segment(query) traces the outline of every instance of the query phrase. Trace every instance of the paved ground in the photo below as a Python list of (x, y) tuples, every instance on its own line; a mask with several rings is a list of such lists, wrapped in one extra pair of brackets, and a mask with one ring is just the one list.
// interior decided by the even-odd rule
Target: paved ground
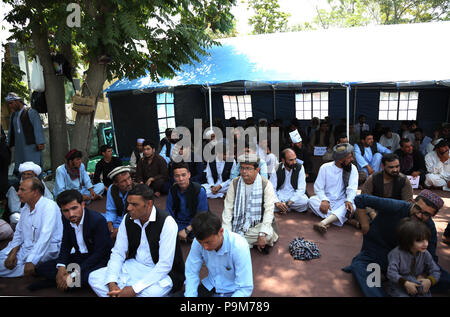
[[(354, 256), (359, 252), (362, 241), (362, 233), (348, 224), (340, 228), (332, 227), (324, 237), (320, 235), (312, 229), (313, 224), (320, 219), (309, 211), (303, 214), (291, 213), (284, 216), (276, 215), (279, 224), (280, 238), (268, 256), (262, 255), (252, 250), (252, 255), (254, 282), (253, 296), (260, 297), (300, 297), (304, 296), (315, 297), (329, 297), (333, 296), (344, 297), (363, 296), (351, 274), (344, 273), (341, 268), (349, 264)], [(34, 292), (30, 292), (25, 288), (34, 278), (0, 278), (0, 295), (39, 296), (96, 296), (91, 290), (78, 290), (72, 293), (62, 293), (55, 289), (47, 289)], [(450, 220), (450, 192), (435, 191), (444, 198), (446, 207), (434, 218), (438, 233), (438, 240), (437, 253), (439, 257), (439, 264), (448, 271), (450, 270), (450, 247), (441, 242), (442, 234), (447, 224)], [(296, 237), (302, 237), (317, 244), (320, 250), (321, 258), (306, 262), (294, 260), (288, 250), (288, 244)], [(216, 199), (209, 202), (211, 210), (219, 216), (223, 209), (223, 199)], [(90, 208), (104, 213), (105, 207), (105, 200), (93, 202)], [(160, 208), (165, 208), (165, 198), (160, 198), (155, 201), (155, 205)], [(190, 246), (183, 243), (182, 249), (185, 258), (188, 254)], [(313, 194), (313, 184), (308, 184), (308, 192)], [(202, 269), (202, 276), (206, 275), (206, 269)]]

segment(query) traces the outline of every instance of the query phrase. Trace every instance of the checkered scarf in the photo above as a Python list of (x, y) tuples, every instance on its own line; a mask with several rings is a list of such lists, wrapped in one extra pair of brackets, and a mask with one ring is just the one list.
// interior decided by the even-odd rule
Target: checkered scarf
[(245, 183), (240, 176), (237, 186), (234, 205), (234, 209), (232, 225), (232, 231), (241, 235), (248, 231), (248, 229), (256, 225), (261, 222), (262, 208), (262, 196), (263, 192), (261, 175), (257, 174), (256, 178), (253, 184), (252, 189), (247, 202), (245, 206)]
[(294, 258), (296, 260), (310, 260), (315, 258), (319, 258), (320, 256), (319, 247), (318, 249), (317, 245), (312, 242), (305, 240), (302, 238), (296, 237), (289, 245), (289, 249), (290, 253)]

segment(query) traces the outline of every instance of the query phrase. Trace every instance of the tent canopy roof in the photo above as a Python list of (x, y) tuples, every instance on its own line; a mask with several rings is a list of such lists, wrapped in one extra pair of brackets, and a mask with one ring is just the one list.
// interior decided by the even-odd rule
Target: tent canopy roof
[(399, 86), (439, 85), (450, 86), (450, 60), (447, 55), (450, 50), (450, 42), (448, 38), (450, 31), (450, 22), (425, 23), (361, 27), (245, 36), (219, 40), (222, 46), (214, 46), (208, 50), (210, 56), (202, 56), (199, 63), (181, 65), (181, 69), (173, 79), (162, 78), (159, 83), (152, 82), (149, 75), (134, 80), (122, 79), (117, 81), (104, 91), (108, 92), (194, 85), (213, 86), (236, 81), (250, 82), (299, 87), (307, 83), (337, 84), (346, 83), (365, 85), (369, 83), (384, 84), (395, 84)]

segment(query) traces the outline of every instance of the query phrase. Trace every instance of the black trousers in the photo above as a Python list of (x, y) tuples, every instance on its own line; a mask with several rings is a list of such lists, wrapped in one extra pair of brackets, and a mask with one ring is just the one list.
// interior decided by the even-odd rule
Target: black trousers
[[(37, 265), (35, 269), (37, 275), (52, 280), (56, 280), (57, 268), (56, 266), (58, 263), (57, 259), (46, 262)], [(106, 266), (107, 262), (105, 261), (94, 266), (88, 268), (80, 272), (81, 278), (81, 287), (85, 287), (89, 286), (88, 281), (89, 274), (93, 271)], [(75, 263), (81, 266), (81, 264), (90, 256), (87, 254), (76, 253), (69, 256), (69, 263)]]

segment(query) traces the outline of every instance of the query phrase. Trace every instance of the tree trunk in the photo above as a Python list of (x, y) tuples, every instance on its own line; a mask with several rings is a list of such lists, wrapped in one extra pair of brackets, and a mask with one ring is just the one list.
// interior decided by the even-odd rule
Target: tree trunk
[[(76, 120), (71, 142), (72, 148), (75, 148), (83, 152), (84, 156), (84, 161), (87, 162), (89, 154), (89, 150), (91, 145), (91, 138), (94, 125), (95, 111), (89, 114), (77, 113), (76, 116)], [(88, 85), (83, 85), (82, 94), (83, 97), (92, 96), (96, 96), (95, 109), (96, 111), (98, 96), (103, 89), (103, 85), (106, 79), (105, 65), (98, 64), (97, 61), (91, 63), (87, 73), (86, 79), (84, 82)]]
[(45, 94), (48, 111), (48, 118), (50, 143), (45, 146), (50, 146), (51, 160), (51, 167), (54, 176), (57, 167), (65, 162), (65, 156), (68, 150), (68, 144), (66, 120), (65, 105), (64, 76), (56, 76), (50, 54), (47, 33), (41, 30), (40, 26), (34, 23), (33, 28), (32, 37), (35, 48), (41, 64), (43, 68), (45, 85)]

